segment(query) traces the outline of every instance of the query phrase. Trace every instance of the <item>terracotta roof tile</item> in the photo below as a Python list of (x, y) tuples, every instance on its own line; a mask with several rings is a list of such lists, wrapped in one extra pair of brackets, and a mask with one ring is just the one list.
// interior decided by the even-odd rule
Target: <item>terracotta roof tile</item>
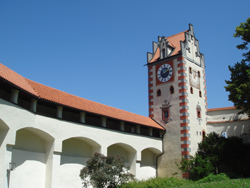
[(139, 124), (164, 130), (164, 128), (162, 127), (151, 118), (139, 115), (102, 104), (78, 97), (62, 91), (49, 87), (33, 81), (25, 78), (1, 64), (0, 65), (0, 76), (6, 80), (14, 84), (20, 88), (36, 96), (46, 100), (66, 106), (78, 109), (84, 111), (97, 114), (104, 116), (113, 118), (134, 123)]
[(57, 103), (63, 105), (71, 107), (88, 112), (97, 114), (125, 121), (131, 122), (161, 129), (163, 129), (160, 125), (153, 121), (151, 118), (139, 115), (129, 112), (112, 107), (95, 102), (69, 94), (65, 92), (46, 86), (33, 81), (26, 79), (29, 83), (34, 89), (38, 94), (40, 98)]
[[(170, 36), (166, 38), (170, 45), (171, 46), (175, 48), (174, 52), (170, 55), (173, 56), (179, 53), (181, 49), (180, 42), (180, 41), (184, 41), (185, 39), (185, 32), (188, 32), (188, 30), (181, 32), (177, 34)], [(160, 51), (159, 47), (158, 47), (155, 53), (153, 58), (152, 59), (149, 63), (151, 63), (157, 61), (160, 56)]]
[(7, 67), (0, 63), (0, 77), (6, 80), (28, 92), (36, 96), (38, 96), (37, 94), (29, 84), (24, 77), (23, 77)]

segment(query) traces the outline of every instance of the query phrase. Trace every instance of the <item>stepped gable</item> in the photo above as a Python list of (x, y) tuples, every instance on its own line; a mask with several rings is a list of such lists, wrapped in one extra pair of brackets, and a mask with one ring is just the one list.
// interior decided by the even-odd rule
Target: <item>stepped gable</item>
[[(185, 32), (188, 32), (188, 30), (181, 32), (177, 34), (170, 36), (166, 38), (167, 40), (168, 42), (169, 40), (169, 45), (174, 48), (175, 48), (174, 52), (172, 53), (170, 57), (178, 54), (179, 53), (180, 53), (181, 48), (180, 41), (184, 41), (185, 39)], [(152, 59), (149, 63), (152, 63), (158, 60), (160, 56), (160, 48), (158, 47)]]
[(50, 101), (59, 104), (84, 111), (96, 114), (129, 122), (147, 126), (163, 130), (165, 129), (162, 127), (151, 118), (139, 115), (102, 104), (95, 102), (76, 96), (70, 94), (50, 87), (41, 84), (25, 78), (3, 65), (0, 63), (0, 77), (10, 82), (15, 85), (21, 89), (26, 91), (33, 95), (42, 99)]

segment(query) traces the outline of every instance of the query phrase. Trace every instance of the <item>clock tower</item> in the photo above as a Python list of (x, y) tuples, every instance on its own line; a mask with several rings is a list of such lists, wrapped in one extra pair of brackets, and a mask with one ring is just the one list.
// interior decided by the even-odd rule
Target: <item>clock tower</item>
[(199, 42), (195, 37), (193, 30), (193, 26), (189, 23), (189, 29), (169, 37), (158, 37), (158, 42), (153, 42), (153, 52), (147, 54), (148, 78), (149, 108), (149, 116), (163, 126), (166, 130), (163, 140), (164, 153), (158, 158), (158, 176), (170, 176), (177, 172), (181, 177), (188, 177), (187, 173), (181, 174), (175, 163), (179, 164), (182, 158), (190, 158), (190, 155), (194, 155), (198, 147), (198, 143), (202, 141), (203, 137), (206, 133), (206, 115), (207, 103), (206, 90), (205, 69), (204, 56), (199, 49)]

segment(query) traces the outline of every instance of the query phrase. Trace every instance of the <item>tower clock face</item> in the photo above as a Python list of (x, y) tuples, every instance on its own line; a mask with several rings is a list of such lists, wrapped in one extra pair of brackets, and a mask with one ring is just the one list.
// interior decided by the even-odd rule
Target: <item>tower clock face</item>
[(173, 69), (171, 65), (169, 64), (162, 64), (159, 68), (157, 72), (157, 76), (159, 81), (162, 82), (166, 82), (172, 77), (173, 73)]

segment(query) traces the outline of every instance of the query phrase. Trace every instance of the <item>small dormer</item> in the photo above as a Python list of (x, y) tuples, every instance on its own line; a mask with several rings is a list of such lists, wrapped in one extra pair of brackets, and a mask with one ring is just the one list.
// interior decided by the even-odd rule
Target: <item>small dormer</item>
[(158, 44), (160, 51), (160, 59), (163, 59), (169, 57), (172, 53), (174, 49), (175, 48), (171, 47), (169, 43), (165, 37), (165, 36), (161, 37), (158, 37)]

